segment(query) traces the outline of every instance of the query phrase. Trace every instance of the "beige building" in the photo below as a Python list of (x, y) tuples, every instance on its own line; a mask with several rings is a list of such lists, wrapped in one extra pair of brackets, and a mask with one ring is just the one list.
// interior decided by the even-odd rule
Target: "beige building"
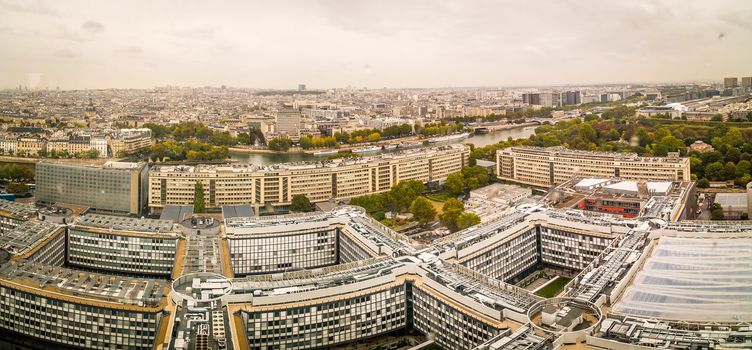
[(47, 148), (47, 141), (45, 138), (37, 137), (19, 137), (17, 143), (17, 147), (16, 154), (21, 155), (35, 156), (39, 154), (39, 152), (46, 152)]
[(401, 180), (419, 180), (425, 182), (443, 182), (449, 174), (459, 172), (463, 166), (468, 164), (469, 147), (462, 145), (450, 145), (432, 148), (420, 149), (356, 159), (339, 159), (326, 162), (278, 164), (271, 166), (235, 165), (213, 166), (206, 165), (194, 166), (160, 166), (151, 170), (149, 176), (149, 205), (152, 210), (160, 210), (167, 204), (193, 205), (195, 184), (199, 181), (203, 183), (206, 208), (214, 208), (234, 204), (250, 204), (256, 208), (264, 206), (288, 206), (295, 195), (304, 194), (313, 202), (350, 198), (362, 195), (386, 191)]
[(501, 179), (535, 186), (548, 187), (558, 185), (576, 176), (585, 177), (612, 178), (620, 178), (629, 180), (682, 181), (690, 181), (690, 166), (688, 158), (680, 158), (675, 152), (668, 157), (641, 157), (631, 153), (618, 153), (579, 151), (566, 149), (562, 147), (513, 147), (497, 151), (497, 176)]

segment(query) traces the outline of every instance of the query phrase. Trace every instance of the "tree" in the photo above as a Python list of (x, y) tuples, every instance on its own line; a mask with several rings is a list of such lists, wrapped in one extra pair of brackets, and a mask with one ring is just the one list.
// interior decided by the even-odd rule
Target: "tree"
[(736, 166), (736, 170), (735, 175), (738, 179), (746, 175), (750, 175), (750, 174), (752, 170), (752, 162), (751, 162), (747, 160), (740, 160)]
[(724, 220), (725, 218), (722, 206), (721, 205), (717, 203), (713, 203), (710, 208), (711, 212), (711, 220)]
[(714, 162), (707, 165), (705, 169), (705, 176), (711, 180), (715, 180), (714, 181), (723, 179), (725, 176), (725, 169), (724, 165), (720, 162)]
[(462, 211), (464, 210), (464, 203), (461, 201), (455, 198), (450, 198), (444, 202), (444, 204), (441, 211), (445, 212), (453, 210), (457, 210)]
[(11, 193), (16, 194), (20, 194), (29, 192), (29, 186), (23, 183), (13, 182), (14, 183), (10, 183), (6, 186), (6, 190)]
[(697, 181), (697, 186), (700, 188), (708, 188), (710, 184), (709, 183), (708, 179), (704, 178), (701, 178), (701, 179)]
[(442, 225), (448, 228), (453, 231), (458, 230), (457, 222), (458, 218), (462, 213), (464, 209), (464, 203), (456, 198), (449, 198), (444, 204), (442, 208), (442, 212), (443, 212), (440, 216), (440, 221)]
[(204, 190), (203, 185), (201, 181), (197, 181), (194, 187), (194, 213), (205, 213), (205, 207)]
[(457, 218), (456, 223), (457, 228), (460, 230), (476, 225), (480, 223), (480, 219), (477, 215), (472, 213), (465, 212), (460, 214)]
[(299, 195), (294, 195), (291, 202), (290, 211), (297, 212), (308, 212), (313, 211), (313, 207), (310, 201), (306, 196), (302, 194), (297, 194)]
[(463, 177), (460, 173), (455, 173), (448, 175), (446, 180), (444, 184), (444, 189), (449, 193), (453, 195), (458, 195), (464, 192), (465, 185)]
[(490, 176), (487, 170), (481, 167), (477, 166), (467, 166), (462, 168), (461, 172), (463, 176), (466, 186), (470, 188), (470, 189), (474, 189), (488, 185), (490, 181)]
[(288, 151), (292, 144), (291, 140), (287, 138), (276, 138), (269, 140), (268, 145), (269, 149), (273, 150), (274, 151)]
[(723, 142), (728, 145), (732, 146), (737, 147), (741, 146), (744, 142), (744, 137), (740, 129), (735, 127), (733, 127), (728, 129), (728, 130), (722, 138)]
[(656, 145), (654, 151), (654, 156), (666, 156), (670, 152), (677, 152), (684, 153), (686, 147), (683, 141), (673, 136), (669, 135), (661, 138), (660, 141)]
[(422, 197), (417, 197), (412, 203), (410, 207), (410, 211), (419, 222), (424, 225), (434, 220), (436, 216), (436, 211), (429, 201)]
[(727, 179), (729, 180), (734, 179), (736, 172), (736, 167), (734, 163), (732, 162), (727, 162), (724, 167), (724, 171)]

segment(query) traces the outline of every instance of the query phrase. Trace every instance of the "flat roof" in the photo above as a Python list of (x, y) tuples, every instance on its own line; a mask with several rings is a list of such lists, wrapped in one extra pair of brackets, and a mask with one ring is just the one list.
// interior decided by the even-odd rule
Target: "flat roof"
[(610, 181), (609, 179), (591, 178), (586, 178), (581, 180), (574, 186), (577, 187), (589, 187), (598, 185)]
[(0, 247), (6, 250), (13, 255), (22, 255), (34, 247), (46, 238), (58, 230), (62, 226), (50, 222), (33, 220), (24, 222), (12, 230), (4, 232), (0, 232)]
[(247, 205), (226, 205), (222, 206), (222, 215), (224, 219), (232, 218), (237, 217), (249, 217), (254, 216), (253, 210), (250, 205), (246, 204)]
[(24, 203), (13, 201), (8, 201), (4, 199), (0, 199), (0, 215), (3, 215), (3, 212), (9, 214), (18, 218), (29, 218), (34, 216), (37, 212), (37, 208), (33, 204), (29, 203)]
[(187, 216), (192, 216), (194, 209), (194, 205), (166, 205), (163, 209), (160, 215), (160, 220), (164, 220), (171, 221), (178, 223), (183, 221)]
[(165, 296), (165, 287), (169, 286), (169, 282), (164, 280), (119, 276), (41, 264), (25, 260), (9, 262), (0, 267), (0, 276), (9, 281), (22, 283), (28, 287), (42, 291), (61, 291), (70, 296), (121, 304), (131, 304), (144, 307), (157, 306)]
[(719, 204), (725, 208), (731, 207), (740, 208), (746, 208), (748, 204), (747, 201), (748, 196), (747, 193), (718, 193), (715, 197), (715, 203)]
[(173, 232), (174, 222), (167, 220), (162, 220), (143, 218), (136, 218), (97, 214), (86, 214), (76, 220), (75, 224), (79, 226), (102, 228), (120, 231), (145, 232), (156, 233)]

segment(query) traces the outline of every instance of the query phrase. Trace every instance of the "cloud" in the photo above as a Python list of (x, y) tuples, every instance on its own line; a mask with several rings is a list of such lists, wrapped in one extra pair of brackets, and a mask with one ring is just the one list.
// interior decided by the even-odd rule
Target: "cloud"
[(62, 49), (55, 51), (53, 54), (53, 56), (60, 58), (66, 59), (70, 59), (79, 57), (79, 54), (68, 49)]
[(198, 40), (213, 40), (216, 36), (216, 31), (213, 27), (205, 26), (197, 27), (176, 31), (174, 34), (175, 36), (183, 39)]
[(52, 16), (57, 17), (61, 14), (56, 10), (45, 6), (41, 3), (37, 1), (12, 2), (4, 1), (0, 1), (0, 7), (6, 10), (11, 12), (22, 13), (45, 16)]
[(105, 30), (105, 26), (101, 23), (94, 21), (87, 21), (83, 23), (82, 28), (86, 31), (92, 34), (96, 34), (104, 31)]
[(144, 52), (142, 48), (137, 46), (129, 46), (124, 48), (116, 50), (118, 51), (118, 52), (131, 55), (140, 55)]

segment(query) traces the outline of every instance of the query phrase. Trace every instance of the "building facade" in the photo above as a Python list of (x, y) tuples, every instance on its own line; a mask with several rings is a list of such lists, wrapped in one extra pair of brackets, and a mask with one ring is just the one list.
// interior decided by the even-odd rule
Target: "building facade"
[(677, 154), (667, 157), (640, 157), (634, 154), (580, 151), (566, 149), (562, 147), (512, 147), (497, 151), (497, 176), (501, 179), (534, 186), (545, 187), (551, 187), (565, 182), (576, 176), (583, 177), (608, 178), (619, 178), (633, 180), (675, 181), (690, 181), (690, 167), (688, 158), (680, 158)]
[(293, 164), (279, 164), (272, 166), (240, 166), (236, 165), (218, 166), (158, 166), (151, 170), (149, 176), (149, 207), (157, 212), (167, 204), (188, 205), (193, 203), (195, 184), (200, 181), (204, 187), (206, 208), (218, 208), (223, 205), (250, 204), (256, 209), (266, 206), (289, 206), (294, 195), (305, 195), (313, 202), (347, 198), (386, 191), (402, 180), (418, 180), (424, 182), (443, 182), (449, 174), (458, 172), (468, 163), (469, 147), (462, 145), (451, 145), (433, 148), (409, 151), (353, 160), (338, 160), (315, 163)]
[(109, 162), (102, 165), (80, 165), (45, 162), (39, 162), (36, 167), (36, 201), (46, 204), (64, 203), (91, 207), (95, 211), (137, 215), (141, 213), (145, 203), (146, 189), (141, 185), (146, 183), (148, 168), (144, 163), (114, 162)]

